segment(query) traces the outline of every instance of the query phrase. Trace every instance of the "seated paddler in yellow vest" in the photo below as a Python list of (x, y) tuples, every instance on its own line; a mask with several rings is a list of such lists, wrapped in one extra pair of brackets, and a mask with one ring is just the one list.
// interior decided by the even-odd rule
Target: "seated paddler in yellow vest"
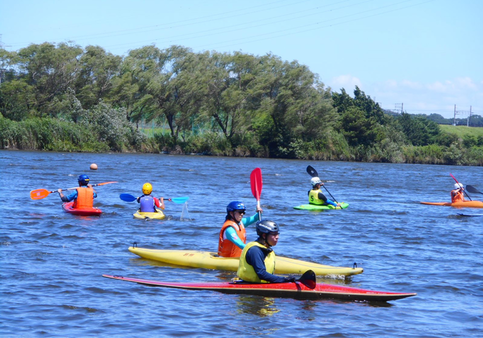
[(340, 203), (337, 203), (329, 199), (322, 193), (321, 188), (324, 184), (320, 179), (319, 177), (312, 177), (311, 179), (312, 189), (308, 191), (309, 200), (309, 204), (318, 205), (331, 205), (335, 207), (340, 207)]
[(79, 188), (77, 188), (70, 195), (66, 196), (62, 193), (62, 189), (58, 189), (59, 196), (63, 202), (69, 202), (74, 200), (73, 208), (78, 208), (76, 209), (85, 208), (92, 208), (94, 199), (97, 197), (97, 193), (95, 191), (89, 183), (90, 179), (89, 179), (88, 175), (83, 174), (78, 176), (78, 180)]
[(256, 222), (256, 221), (260, 220), (259, 216), (263, 210), (257, 206), (255, 215), (248, 217), (242, 217), (245, 215), (246, 211), (245, 205), (239, 201), (231, 201), (226, 208), (227, 214), (224, 223), (220, 231), (219, 236), (218, 255), (222, 257), (240, 257), (242, 250), (246, 244), (246, 231), (245, 227)]
[(237, 275), (242, 281), (257, 283), (273, 283), (294, 282), (296, 277), (285, 277), (274, 275), (275, 265), (275, 253), (272, 248), (277, 244), (279, 237), (279, 226), (274, 222), (269, 220), (257, 221), (256, 229), (258, 237), (256, 241), (248, 243), (243, 250), (239, 261), (239, 265)]

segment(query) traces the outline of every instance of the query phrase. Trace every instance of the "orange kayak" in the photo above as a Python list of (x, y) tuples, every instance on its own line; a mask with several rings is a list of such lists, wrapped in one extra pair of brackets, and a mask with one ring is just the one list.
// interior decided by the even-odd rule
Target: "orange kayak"
[(446, 202), (419, 202), (422, 204), (431, 205), (448, 206), (460, 208), (462, 207), (477, 208), (483, 208), (483, 202), (481, 201), (466, 201), (462, 202), (458, 202), (454, 203)]

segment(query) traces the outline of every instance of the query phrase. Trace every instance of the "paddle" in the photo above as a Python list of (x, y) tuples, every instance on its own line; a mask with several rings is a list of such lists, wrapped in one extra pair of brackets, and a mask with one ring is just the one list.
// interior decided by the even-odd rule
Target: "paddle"
[[(46, 189), (38, 189), (30, 191), (30, 195), (31, 199), (35, 200), (39, 200), (44, 198), (53, 193), (57, 192), (57, 190), (51, 191), (50, 191)], [(92, 185), (90, 185), (91, 187), (102, 186), (102, 185), (114, 183), (119, 183), (116, 181), (113, 181), (109, 182), (105, 182)], [(72, 188), (60, 189), (64, 191), (69, 190), (74, 190), (78, 188), (79, 187), (74, 187), (76, 188)]]
[[(174, 202), (176, 204), (183, 204), (187, 202), (189, 198), (190, 197), (174, 197), (176, 198), (164, 199), (166, 200)], [(130, 194), (122, 193), (124, 194), (120, 194), (120, 199), (127, 202), (132, 202), (136, 200), (138, 198)]]
[(483, 194), (483, 192), (482, 192), (478, 190), (474, 187), (471, 185), (467, 185), (466, 188), (469, 192), (481, 194)]
[[(260, 168), (256, 168), (251, 172), (250, 176), (251, 188), (253, 196), (255, 197), (257, 201), (257, 206), (259, 210), (260, 207), (260, 198), (263, 186), (262, 175), (261, 170)], [(261, 214), (262, 213), (258, 212), (258, 217), (260, 221), (261, 219)]]
[[(319, 177), (318, 173), (313, 167), (309, 165), (306, 170), (307, 170), (307, 173), (312, 177)], [(326, 185), (322, 185), (332, 198), (337, 204), (338, 202), (329, 191), (325, 186)]]
[(300, 282), (310, 289), (315, 289), (316, 285), (316, 276), (313, 270), (308, 270), (297, 280)]
[[(460, 184), (454, 176), (450, 173), (450, 176), (454, 179), (456, 183)], [(472, 200), (468, 194), (467, 195), (466, 190), (463, 190), (464, 194), (468, 197), (470, 201)]]

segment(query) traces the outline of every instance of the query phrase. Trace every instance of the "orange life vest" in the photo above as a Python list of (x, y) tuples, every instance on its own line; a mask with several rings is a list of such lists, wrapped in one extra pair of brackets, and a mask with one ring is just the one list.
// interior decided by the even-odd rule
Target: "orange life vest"
[(220, 231), (219, 238), (218, 255), (222, 257), (240, 257), (243, 250), (239, 248), (239, 247), (229, 240), (223, 238), (224, 231), (230, 226), (234, 228), (237, 234), (242, 241), (246, 244), (246, 230), (243, 223), (238, 224), (231, 220), (226, 220), (222, 227)]
[(73, 207), (74, 208), (82, 209), (85, 208), (92, 208), (93, 206), (94, 195), (94, 191), (92, 187), (81, 187), (76, 189), (77, 191), (77, 197), (74, 202)]
[(464, 195), (463, 191), (459, 190), (452, 190), (451, 193), (451, 197), (452, 203), (461, 202), (462, 202), (466, 199), (464, 199)]

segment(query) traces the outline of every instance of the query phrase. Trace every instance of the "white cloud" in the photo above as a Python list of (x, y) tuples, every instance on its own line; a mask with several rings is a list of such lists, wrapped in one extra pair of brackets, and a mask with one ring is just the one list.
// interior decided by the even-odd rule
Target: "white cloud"
[(341, 75), (332, 79), (331, 84), (332, 89), (338, 91), (338, 89), (343, 88), (348, 92), (346, 93), (352, 93), (355, 88), (355, 86), (361, 87), (361, 82), (359, 78), (351, 76), (352, 75)]
[(419, 82), (406, 79), (401, 81), (390, 79), (383, 82), (371, 83), (366, 83), (358, 78), (350, 75), (342, 75), (333, 78), (330, 85), (335, 92), (344, 87), (348, 94), (352, 96), (356, 85), (369, 96), (377, 102), (385, 109), (399, 109), (403, 106), (404, 111), (413, 114), (439, 114), (447, 118), (453, 117), (455, 104), (458, 110), (468, 110), (472, 105), (472, 111), (478, 115), (483, 116), (483, 81), (476, 81), (469, 77), (460, 77), (447, 80), (430, 82)]

